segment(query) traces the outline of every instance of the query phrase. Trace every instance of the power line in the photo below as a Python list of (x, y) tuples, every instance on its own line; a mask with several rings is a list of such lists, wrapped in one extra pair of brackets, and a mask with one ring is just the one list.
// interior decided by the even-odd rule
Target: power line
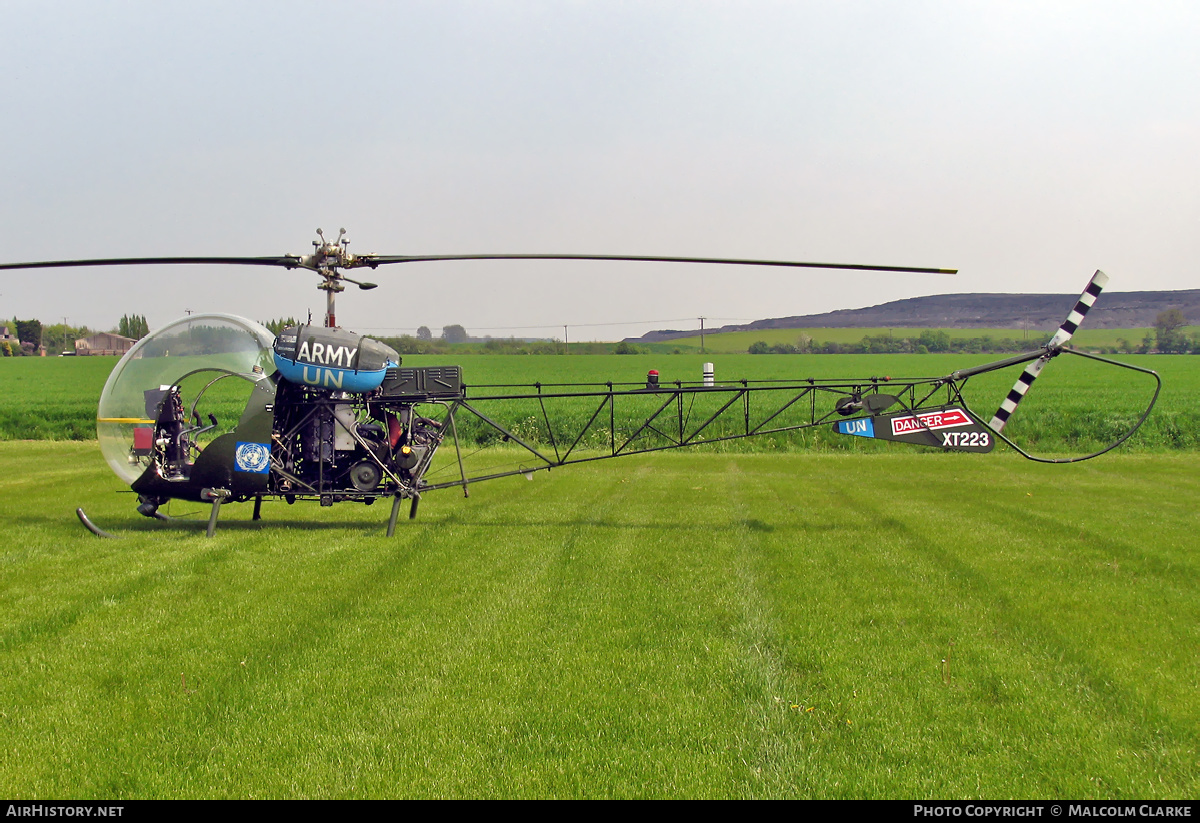
[[(589, 323), (571, 323), (566, 325), (577, 328), (594, 327), (627, 326), (667, 323), (679, 323), (696, 321), (696, 317), (688, 318), (661, 319), (651, 320), (603, 322)], [(552, 329), (563, 328), (563, 323), (555, 324), (491, 327), (470, 326), (472, 331), (522, 331)], [(754, 322), (750, 318), (715, 318), (706, 316), (706, 320), (714, 320), (726, 322)], [(366, 331), (398, 331), (398, 327), (359, 327)]]

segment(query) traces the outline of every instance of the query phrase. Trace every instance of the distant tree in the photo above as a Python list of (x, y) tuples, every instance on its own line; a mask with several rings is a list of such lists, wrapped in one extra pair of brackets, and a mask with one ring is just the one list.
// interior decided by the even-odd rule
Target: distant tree
[(42, 334), (42, 323), (38, 320), (14, 320), (17, 336), (20, 343), (30, 343), (35, 348), (41, 344)]
[(632, 354), (640, 354), (641, 352), (636, 346), (632, 345), (626, 341), (620, 341), (615, 348), (615, 354), (621, 355)]
[(118, 329), (117, 333), (122, 336), (137, 340), (145, 336), (149, 333), (148, 324), (144, 316), (136, 315), (123, 315), (118, 325)]
[(943, 330), (923, 330), (918, 338), (918, 343), (926, 347), (929, 352), (946, 352), (950, 351), (951, 345), (951, 339), (949, 333)]
[(74, 341), (89, 336), (91, 333), (87, 326), (72, 326), (61, 323), (43, 326), (42, 335), (48, 349), (59, 350), (60, 345), (62, 351), (72, 351), (74, 347)]
[(299, 321), (290, 316), (290, 317), (273, 319), (263, 324), (271, 333), (277, 336), (285, 328), (292, 326), (299, 325)]
[(464, 327), (460, 325), (452, 325), (443, 327), (442, 338), (446, 343), (463, 343), (468, 342), (469, 336)]
[(419, 354), (424, 353), (427, 348), (423, 342), (409, 335), (402, 335), (397, 338), (387, 338), (385, 342), (393, 348), (400, 354)]
[(756, 341), (749, 346), (748, 353), (751, 354), (765, 354), (770, 353), (770, 346), (764, 341)]
[(421, 325), (416, 332), (416, 339), (424, 341), (432, 341), (433, 338), (431, 330), (427, 326)]
[(898, 353), (912, 350), (908, 338), (895, 338), (890, 332), (885, 335), (872, 336), (868, 335), (863, 337), (861, 343), (861, 348), (864, 353)]
[(1189, 343), (1183, 331), (1186, 321), (1181, 310), (1177, 309), (1170, 309), (1157, 315), (1155, 325), (1156, 346), (1159, 351), (1165, 353), (1186, 353), (1190, 347)]

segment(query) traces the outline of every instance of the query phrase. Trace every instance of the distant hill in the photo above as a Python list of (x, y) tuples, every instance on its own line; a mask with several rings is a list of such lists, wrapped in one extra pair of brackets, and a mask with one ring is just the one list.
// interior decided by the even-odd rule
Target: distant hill
[[(1078, 299), (1078, 295), (1050, 294), (958, 294), (927, 296), (894, 301), (866, 308), (835, 311), (821, 314), (774, 318), (704, 330), (709, 333), (786, 328), (1002, 328), (1037, 330), (1051, 332), (1057, 328)], [(1167, 309), (1179, 308), (1189, 323), (1200, 323), (1200, 289), (1105, 293), (1088, 315), (1086, 328), (1147, 328), (1153, 326), (1156, 316)], [(700, 330), (653, 330), (638, 338), (643, 342), (656, 342), (698, 335)]]

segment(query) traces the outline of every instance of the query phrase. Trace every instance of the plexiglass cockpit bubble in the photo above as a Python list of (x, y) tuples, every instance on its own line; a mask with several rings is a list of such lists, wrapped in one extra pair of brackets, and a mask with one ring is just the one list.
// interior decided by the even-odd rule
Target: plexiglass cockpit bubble
[[(227, 431), (237, 424), (242, 409), (228, 403), (221, 407), (220, 391), (204, 392), (204, 388), (223, 374), (244, 375), (245, 381), (232, 377), (221, 384), (239, 384), (243, 395), (248, 395), (252, 382), (273, 371), (271, 351), (274, 335), (259, 323), (230, 314), (196, 314), (175, 321), (140, 340), (118, 363), (111, 373), (100, 398), (97, 426), (98, 439), (105, 459), (120, 478), (130, 484), (142, 474), (150, 460), (135, 450), (135, 430), (154, 428), (153, 409), (147, 409), (146, 391), (184, 383), (184, 402), (189, 411), (202, 392), (218, 406), (220, 431)], [(196, 408), (197, 414), (204, 414), (208, 409)]]

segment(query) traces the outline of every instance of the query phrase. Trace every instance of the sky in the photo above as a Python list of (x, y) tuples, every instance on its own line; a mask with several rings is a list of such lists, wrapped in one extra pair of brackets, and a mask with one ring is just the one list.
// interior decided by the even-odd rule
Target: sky
[[(345, 226), (354, 253), (583, 253), (730, 257), (958, 268), (959, 275), (878, 274), (644, 263), (448, 262), (397, 265), (363, 275), (381, 288), (340, 296), (338, 323), (361, 332), (388, 335), (460, 323), (475, 335), (615, 340), (657, 328), (687, 328), (827, 311), (934, 293), (1078, 292), (1099, 267), (1117, 291), (1200, 288), (1200, 4), (1185, 2), (708, 2), (704, 0), (425, 2), (71, 2), (3, 0), (5, 47), (0, 53), (2, 262), (145, 256), (259, 256), (309, 252), (318, 226), (330, 236)], [(111, 328), (123, 314), (144, 314), (153, 329), (189, 311), (222, 311), (257, 319), (324, 314), (312, 273), (257, 268), (188, 266), (0, 273), (0, 316)]]

